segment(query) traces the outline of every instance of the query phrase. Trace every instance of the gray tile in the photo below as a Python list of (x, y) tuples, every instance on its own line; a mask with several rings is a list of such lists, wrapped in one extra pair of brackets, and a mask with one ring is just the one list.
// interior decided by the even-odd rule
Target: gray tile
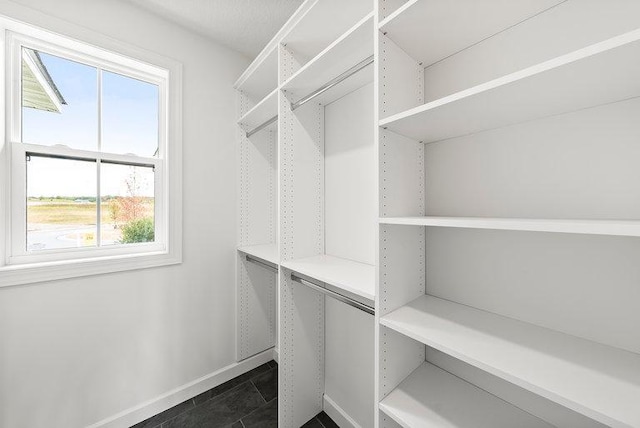
[(245, 428), (241, 421), (238, 421), (236, 422), (229, 427), (231, 428)]
[(323, 411), (316, 416), (316, 417), (322, 424), (325, 428), (339, 428), (339, 426)]
[(316, 417), (314, 417), (302, 426), (301, 428), (324, 428), (322, 424), (320, 423)]
[(274, 399), (278, 397), (278, 372), (276, 368), (273, 368), (268, 371), (257, 376), (251, 380), (262, 395), (266, 402), (269, 402)]
[(165, 423), (162, 428), (220, 428), (225, 427), (246, 416), (265, 404), (264, 400), (254, 385), (250, 382), (246, 382), (233, 389), (215, 398), (211, 399)]
[(278, 428), (278, 404), (277, 399), (273, 399), (267, 404), (261, 407), (242, 419), (242, 422), (245, 428)]
[(277, 368), (278, 364), (274, 361), (276, 360), (272, 360), (268, 362), (269, 366), (272, 368)]
[(197, 406), (228, 391), (260, 374), (265, 372), (271, 369), (268, 363), (266, 363), (254, 369), (224, 383), (193, 398), (193, 403)]
[(194, 407), (192, 400), (188, 400), (173, 407), (150, 418), (135, 425), (130, 428), (154, 428), (160, 425), (164, 422), (175, 417), (184, 412)]

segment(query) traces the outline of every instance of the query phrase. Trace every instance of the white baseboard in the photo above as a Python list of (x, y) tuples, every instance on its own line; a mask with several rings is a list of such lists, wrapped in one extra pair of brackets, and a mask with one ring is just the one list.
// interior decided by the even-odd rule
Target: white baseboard
[(361, 428), (361, 426), (357, 423), (338, 405), (329, 397), (325, 394), (323, 397), (323, 409), (328, 416), (341, 428)]
[(273, 360), (277, 363), (279, 364), (279, 349), (275, 347), (273, 349)]
[(274, 358), (274, 350), (270, 349), (265, 351), (240, 362), (231, 364), (221, 369), (181, 386), (150, 400), (93, 424), (86, 428), (127, 428), (193, 397), (255, 368), (269, 361)]

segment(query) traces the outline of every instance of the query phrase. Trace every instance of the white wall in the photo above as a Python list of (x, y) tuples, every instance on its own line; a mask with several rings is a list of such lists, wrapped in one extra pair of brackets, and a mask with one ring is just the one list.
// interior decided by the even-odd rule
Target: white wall
[(184, 69), (183, 149), (184, 159), (184, 264), (176, 266), (0, 289), (0, 426), (8, 428), (81, 427), (97, 422), (217, 370), (234, 362), (234, 302), (235, 186), (228, 185), (235, 176), (234, 95), (232, 84), (249, 61), (240, 55), (118, 0), (18, 0), (14, 2), (0, 0), (0, 13), (70, 36), (83, 26), (133, 45), (165, 55), (183, 63)]

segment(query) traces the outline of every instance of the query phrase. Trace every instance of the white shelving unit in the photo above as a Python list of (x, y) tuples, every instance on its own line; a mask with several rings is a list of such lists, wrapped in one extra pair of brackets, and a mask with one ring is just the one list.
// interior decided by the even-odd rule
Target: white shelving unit
[[(373, 426), (375, 417), (374, 369), (375, 243), (377, 228), (374, 131), (377, 125), (374, 113), (374, 43), (375, 29), (373, 5), (369, 0), (308, 0), (303, 4), (238, 81), (240, 111), (238, 116), (239, 164), (239, 218), (238, 330), (239, 358), (245, 358), (267, 346), (274, 346), (279, 365), (279, 427), (297, 428), (323, 410), (342, 426)], [(271, 335), (272, 309), (277, 323), (277, 341)], [(272, 286), (277, 288), (277, 303), (272, 300)]]
[(639, 426), (640, 414), (633, 404), (640, 400), (640, 355), (504, 317), (431, 296), (423, 296), (381, 318), (380, 323), (385, 326), (472, 365), (610, 426)]
[[(373, 12), (366, 16), (296, 72), (283, 84), (282, 88), (294, 102), (322, 87), (354, 66), (373, 56)], [(316, 102), (325, 105), (334, 101), (373, 81), (373, 67), (366, 67), (360, 72), (355, 74), (316, 98)]]
[(638, 296), (636, 258), (640, 253), (640, 182), (635, 179), (630, 160), (640, 157), (637, 141), (640, 135), (637, 69), (640, 5), (622, 1), (611, 3), (568, 1), (477, 2), (466, 4), (434, 0), (379, 0), (376, 16), (378, 112), (379, 242), (376, 291), (378, 412), (375, 428), (420, 427), (542, 426), (571, 427), (640, 427), (640, 341), (634, 326), (639, 325)]
[[(458, 3), (453, 5), (441, 0), (435, 1), (409, 0), (379, 23), (380, 31), (387, 34), (397, 45), (402, 46), (407, 54), (423, 63), (425, 67), (444, 59), (529, 18), (563, 2), (562, 0), (530, 0), (515, 2), (506, 2), (499, 0), (490, 0), (466, 4)], [(455, 30), (450, 29), (453, 22)], [(425, 39), (433, 43), (424, 43)]]
[(277, 246), (277, 124), (273, 121), (264, 127), (277, 114), (278, 98), (278, 45), (270, 44), (256, 59), (236, 82), (238, 114), (237, 128), (238, 150), (238, 175), (237, 179), (238, 201), (238, 240), (236, 284), (236, 331), (237, 341), (236, 358), (240, 361), (277, 346), (277, 270), (279, 262)]
[(640, 65), (634, 60), (640, 51), (640, 31), (633, 31), (491, 81), (473, 87), (384, 119), (379, 124), (385, 128), (413, 139), (427, 143), (471, 134), (564, 113), (629, 99), (640, 95), (640, 84), (635, 77), (640, 71)]
[(246, 131), (251, 131), (273, 118), (277, 116), (278, 106), (278, 89), (274, 89), (274, 90), (243, 115), (238, 121), (238, 124)]
[(361, 302), (373, 307), (375, 298), (375, 266), (368, 264), (331, 256), (327, 255), (320, 255), (301, 259), (297, 259), (282, 263), (282, 266), (290, 270), (325, 283), (333, 288), (338, 293), (353, 296)]
[(561, 0), (454, 2), (442, 0), (377, 0), (375, 6), (368, 1), (307, 0), (238, 80), (239, 237), (238, 242), (238, 359), (274, 346), (279, 360), (279, 427), (297, 428), (323, 409), (342, 427), (408, 428), (419, 427), (530, 427), (591, 428), (640, 426), (640, 345), (639, 326), (640, 186), (637, 163), (640, 158), (640, 61), (640, 2)]
[[(425, 362), (412, 373), (380, 403), (380, 409), (403, 428), (421, 427), (430, 428), (540, 428), (553, 426), (519, 409), (475, 386), (431, 364)], [(425, 388), (425, 385), (437, 385), (437, 388)]]

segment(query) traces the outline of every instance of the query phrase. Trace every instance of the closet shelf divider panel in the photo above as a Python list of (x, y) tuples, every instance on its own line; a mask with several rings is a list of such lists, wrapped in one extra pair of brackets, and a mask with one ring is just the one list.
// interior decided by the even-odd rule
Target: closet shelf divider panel
[(602, 423), (614, 427), (640, 427), (640, 409), (637, 405), (640, 401), (640, 355), (544, 328), (431, 296), (425, 295), (381, 318), (380, 323), (387, 327), (469, 364)]
[(470, 88), (381, 120), (380, 126), (418, 141), (429, 143), (507, 126), (624, 100), (640, 96), (640, 60), (640, 29), (624, 34)]
[(451, 374), (432, 364), (425, 362), (413, 372), (379, 404), (380, 409), (404, 428), (422, 427), (431, 428), (551, 428), (550, 424)]
[(624, 220), (595, 220), (573, 219), (569, 220), (561, 219), (536, 219), (465, 217), (446, 217), (427, 216), (423, 217), (390, 217), (380, 218), (380, 224), (461, 228), (543, 232), (582, 234), (640, 237), (640, 221)]

